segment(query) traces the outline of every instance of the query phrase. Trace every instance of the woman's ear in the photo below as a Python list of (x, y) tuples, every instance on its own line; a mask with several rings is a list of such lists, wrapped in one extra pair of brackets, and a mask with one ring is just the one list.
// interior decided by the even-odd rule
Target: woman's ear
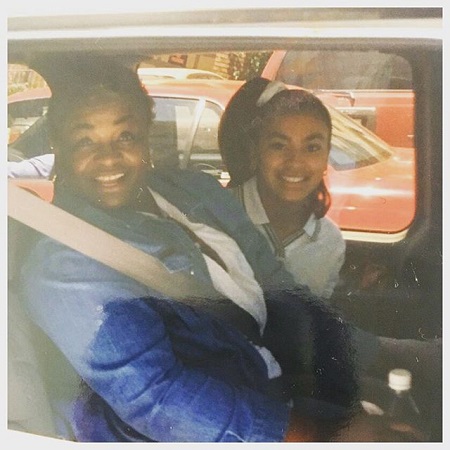
[(50, 148), (55, 157), (54, 159), (54, 163), (52, 171), (51, 178), (54, 181), (58, 180), (58, 183), (62, 183), (64, 179), (65, 174), (67, 171), (67, 163), (64, 159), (63, 153), (58, 145), (52, 144)]
[(256, 172), (259, 164), (259, 155), (258, 148), (256, 143), (252, 141), (249, 146), (250, 151), (249, 152), (249, 168), (253, 176)]

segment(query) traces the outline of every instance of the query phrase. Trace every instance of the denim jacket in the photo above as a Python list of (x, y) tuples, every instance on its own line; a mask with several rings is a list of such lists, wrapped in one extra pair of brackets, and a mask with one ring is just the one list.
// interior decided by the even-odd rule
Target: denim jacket
[[(253, 344), (237, 329), (225, 321), (162, 295), (99, 263), (44, 236), (38, 242), (29, 256), (22, 273), (23, 299), (31, 317), (60, 350), (53, 354), (47, 367), (53, 404), (58, 413), (60, 436), (82, 441), (235, 442), (263, 442), (282, 441), (287, 429), (290, 408), (286, 402), (272, 396), (265, 363)], [(301, 301), (286, 308), (276, 308), (283, 296), (277, 293), (296, 288), (290, 275), (274, 257), (264, 236), (257, 231), (234, 196), (205, 174), (182, 171), (160, 173), (152, 170), (147, 178), (148, 185), (186, 214), (190, 220), (204, 223), (228, 234), (236, 241), (253, 269), (255, 277), (264, 289), (271, 309), (279, 319), (271, 340), (279, 340), (280, 356), (290, 344), (284, 324), (291, 321), (295, 335), (300, 335), (302, 308)], [(68, 211), (158, 258), (171, 271), (182, 271), (212, 285), (204, 259), (186, 232), (171, 220), (137, 213), (127, 208), (105, 212), (64, 191), (64, 186), (58, 186), (55, 203)], [(363, 353), (374, 354), (373, 339), (363, 339)], [(323, 341), (322, 350), (325, 354), (334, 343)], [(335, 366), (328, 366), (328, 372), (341, 369), (342, 360)], [(301, 287), (302, 297), (310, 296), (309, 290)], [(337, 359), (330, 354), (330, 361)]]
[[(49, 375), (54, 406), (63, 417), (60, 423), (69, 423), (67, 431), (59, 430), (63, 437), (73, 437), (80, 441), (281, 441), (285, 433), (289, 412), (288, 405), (267, 395), (268, 379), (265, 363), (252, 344), (235, 328), (222, 321), (168, 298), (95, 261), (44, 236), (31, 252), (22, 272), (23, 298), (31, 316), (57, 346), (64, 357), (56, 352), (51, 366), (61, 366), (67, 357), (66, 373), (73, 368), (80, 378), (74, 383), (74, 373), (66, 377), (72, 385), (61, 389), (54, 386), (65, 377)], [(160, 174), (155, 171), (149, 174), (148, 184), (195, 221), (199, 221), (226, 232), (235, 239), (249, 261), (259, 282), (267, 288), (271, 286), (292, 287), (292, 280), (271, 254), (263, 236), (258, 233), (231, 195), (209, 176), (184, 171)], [(203, 257), (186, 233), (171, 220), (144, 215), (125, 209), (109, 212), (97, 209), (64, 191), (62, 186), (57, 189), (55, 204), (160, 259), (170, 271), (183, 271), (211, 284)]]

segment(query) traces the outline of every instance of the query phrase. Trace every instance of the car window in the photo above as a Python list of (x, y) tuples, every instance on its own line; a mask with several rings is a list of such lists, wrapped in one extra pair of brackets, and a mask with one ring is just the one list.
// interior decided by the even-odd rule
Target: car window
[(351, 51), (325, 51), (293, 50), (287, 52), (280, 66), (277, 77), (284, 82), (301, 86), (308, 89), (412, 89), (412, 76), (411, 69), (407, 61), (396, 55), (387, 54), (376, 51), (359, 52)]
[(8, 104), (8, 143), (12, 143), (40, 117), (45, 114), (47, 106), (48, 99), (44, 98), (26, 98), (21, 99), (22, 93), (32, 89), (38, 89), (45, 88), (47, 85), (44, 79), (35, 71), (23, 65), (8, 64), (8, 95), (9, 99)]
[(24, 65), (18, 64), (8, 64), (8, 95), (9, 95), (29, 89), (39, 88), (47, 86), (47, 84), (42, 76), (34, 70)]
[(223, 110), (217, 105), (209, 101), (206, 101), (199, 120), (192, 145), (192, 149), (190, 155), (188, 167), (207, 172), (219, 178), (227, 173), (224, 165), (219, 151), (218, 138), (218, 129), (220, 120)]
[(218, 152), (218, 147), (217, 132), (222, 112), (221, 108), (211, 102), (206, 101), (205, 106), (201, 114), (193, 142), (192, 151), (196, 153), (207, 153), (213, 151)]
[[(380, 102), (388, 98), (378, 94), (372, 97), (366, 96), (366, 106), (358, 109), (360, 116), (355, 118), (355, 109), (346, 110), (335, 105), (336, 97), (323, 95), (321, 99), (328, 106), (333, 122), (332, 143), (326, 180), (332, 197), (332, 205), (328, 214), (343, 230), (387, 234), (397, 233), (408, 228), (414, 219), (416, 207), (415, 200), (415, 153), (413, 147), (401, 148), (391, 144), (368, 127), (364, 119), (370, 116), (378, 127), (385, 120), (397, 130), (405, 121), (401, 114), (414, 115), (414, 104), (410, 102), (400, 109), (398, 98), (389, 106), (380, 106)], [(154, 80), (150, 91), (155, 103), (155, 119), (150, 131), (150, 147), (155, 167), (179, 167), (205, 171), (213, 175), (226, 185), (228, 175), (220, 154), (217, 137), (220, 118), (228, 101), (242, 83), (229, 80), (181, 80), (176, 83)], [(9, 103), (9, 113), (18, 119), (16, 127), (11, 127), (10, 131), (18, 130), (17, 135), (24, 132), (8, 149), (9, 160), (16, 160), (47, 153), (50, 149), (45, 129), (45, 123), (30, 127), (39, 114), (45, 114), (50, 93), (44, 99), (39, 89), (29, 89), (23, 84), (21, 95), (29, 96), (24, 100)], [(354, 90), (344, 96), (347, 102), (356, 91)], [(221, 62), (225, 58), (221, 53)]]
[(414, 147), (414, 92), (412, 88), (412, 69), (410, 63), (400, 55), (379, 51), (290, 50), (288, 51), (274, 51), (262, 72), (267, 78), (275, 79), (311, 90), (326, 103), (332, 105), (361, 123), (391, 145), (398, 147)]
[(197, 104), (195, 100), (179, 98), (173, 98), (153, 96), (155, 103), (155, 115), (154, 122), (150, 130), (150, 144), (152, 152), (152, 157), (155, 165), (161, 167), (178, 166), (180, 158), (183, 158), (184, 153), (190, 148), (190, 138), (191, 132), (194, 122), (194, 116)]
[(338, 112), (332, 108), (328, 108), (331, 114), (333, 130), (332, 143), (329, 159), (330, 165), (336, 170), (345, 170), (354, 169), (378, 163), (394, 156), (394, 152), (390, 146), (373, 134), (369, 132), (357, 122)]

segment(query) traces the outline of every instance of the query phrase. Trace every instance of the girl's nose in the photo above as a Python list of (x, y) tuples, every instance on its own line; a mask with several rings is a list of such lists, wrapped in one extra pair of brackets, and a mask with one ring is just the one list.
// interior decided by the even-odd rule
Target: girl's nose
[(290, 165), (294, 165), (303, 166), (307, 164), (307, 160), (304, 156), (303, 152), (300, 151), (295, 149), (293, 149), (287, 153), (287, 161)]

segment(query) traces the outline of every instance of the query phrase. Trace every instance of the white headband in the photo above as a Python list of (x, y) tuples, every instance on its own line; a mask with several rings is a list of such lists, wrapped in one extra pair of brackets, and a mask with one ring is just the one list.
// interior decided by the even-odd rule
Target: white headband
[(259, 107), (265, 104), (278, 93), (284, 90), (287, 90), (287, 88), (282, 82), (278, 81), (271, 81), (266, 87), (258, 99), (255, 106)]

